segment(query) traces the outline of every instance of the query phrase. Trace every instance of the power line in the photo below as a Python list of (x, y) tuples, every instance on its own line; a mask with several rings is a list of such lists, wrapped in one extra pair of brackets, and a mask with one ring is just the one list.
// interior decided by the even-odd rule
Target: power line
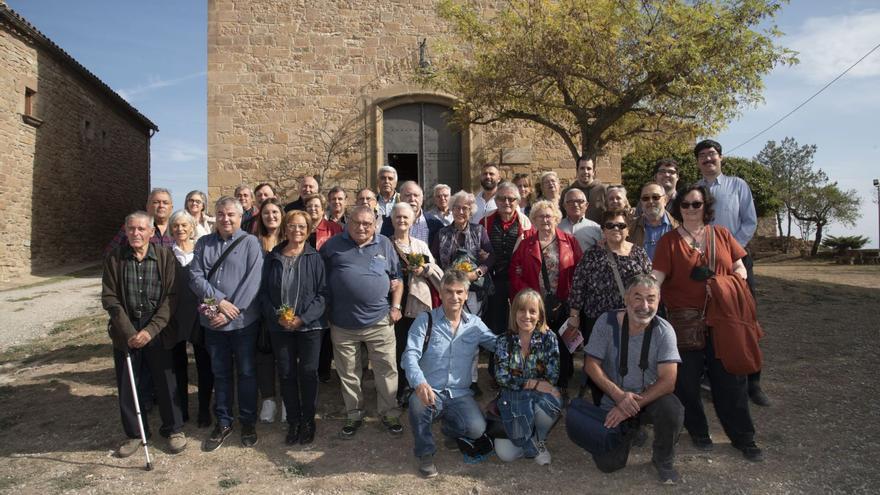
[(880, 44), (877, 44), (863, 56), (841, 73), (804, 101), (798, 105), (792, 110), (774, 122), (766, 128), (756, 134), (744, 142), (727, 151), (728, 154), (747, 144), (768, 131), (783, 121), (808, 103), (845, 75), (852, 69), (879, 48), (880, 48)]

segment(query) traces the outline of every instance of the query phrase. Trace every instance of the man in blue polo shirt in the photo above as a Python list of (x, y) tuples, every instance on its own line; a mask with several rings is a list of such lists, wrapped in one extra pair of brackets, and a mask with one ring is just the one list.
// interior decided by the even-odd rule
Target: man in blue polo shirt
[(395, 351), (396, 345), (393, 324), (401, 318), (401, 300), (403, 296), (399, 260), (389, 239), (376, 233), (375, 213), (370, 207), (361, 205), (353, 209), (343, 233), (328, 240), (319, 250), (325, 262), (330, 299), (329, 317), (336, 364), (347, 414), (347, 420), (340, 433), (343, 438), (351, 438), (363, 423), (365, 407), (357, 356), (361, 343), (366, 344), (376, 383), (378, 404), (377, 411), (389, 432), (396, 435), (402, 433), (396, 399), (398, 376)]

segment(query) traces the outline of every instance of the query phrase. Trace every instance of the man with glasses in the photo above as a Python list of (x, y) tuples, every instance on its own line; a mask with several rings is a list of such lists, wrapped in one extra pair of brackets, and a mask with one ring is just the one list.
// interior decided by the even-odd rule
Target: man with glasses
[(589, 207), (585, 193), (576, 187), (572, 187), (567, 190), (563, 197), (563, 205), (565, 213), (565, 217), (560, 222), (558, 227), (567, 233), (571, 234), (577, 239), (583, 253), (585, 253), (593, 247), (602, 237), (602, 230), (598, 223), (585, 217)]
[(677, 161), (671, 158), (661, 158), (655, 162), (654, 169), (654, 181), (663, 187), (667, 198), (665, 203), (667, 209), (671, 207), (673, 201), (677, 194), (677, 186), (679, 178), (678, 171), (678, 165)]
[(565, 198), (568, 191), (575, 189), (582, 191), (588, 202), (585, 217), (598, 225), (601, 220), (605, 207), (606, 186), (596, 178), (594, 160), (586, 155), (576, 161), (577, 169), (576, 180), (572, 183), (570, 187), (563, 192), (563, 203), (559, 205), (561, 210), (565, 210)]
[[(739, 177), (727, 176), (722, 173), (723, 157), (720, 143), (707, 139), (695, 144), (694, 153), (702, 177), (696, 184), (706, 187), (715, 199), (715, 218), (712, 223), (725, 226), (731, 232), (738, 243), (748, 252), (742, 260), (747, 272), (747, 280), (750, 291), (754, 297), (753, 260), (747, 247), (757, 228), (757, 217), (752, 193), (747, 183)], [(770, 402), (760, 385), (760, 371), (749, 376), (749, 396), (756, 405), (769, 406)]]
[(664, 234), (678, 227), (678, 222), (670, 216), (666, 209), (668, 197), (663, 186), (656, 182), (649, 182), (642, 187), (640, 198), (639, 207), (641, 214), (635, 217), (629, 230), (629, 236), (627, 240), (645, 249), (650, 259), (653, 259), (657, 243)]
[[(406, 181), (400, 186), (399, 201), (407, 203), (412, 207), (414, 214), (413, 224), (410, 229), (410, 235), (430, 245), (433, 241), (434, 236), (444, 225), (440, 220), (429, 213), (424, 212), (422, 208), (423, 202), (423, 189), (414, 181)], [(380, 233), (390, 238), (394, 233), (394, 228), (391, 215), (384, 218)]]
[(396, 343), (393, 325), (402, 317), (401, 304), (404, 288), (402, 283), (391, 284), (401, 278), (400, 261), (391, 242), (387, 237), (376, 234), (374, 210), (365, 204), (353, 208), (344, 232), (329, 239), (319, 251), (326, 264), (327, 283), (329, 290), (329, 316), (334, 355), (347, 415), (347, 419), (340, 433), (342, 438), (351, 438), (363, 424), (365, 405), (361, 371), (358, 365), (358, 350), (361, 344), (366, 344), (375, 379), (378, 405), (377, 410), (384, 426), (391, 434), (398, 435), (404, 430), (399, 420), (400, 411), (397, 405), (398, 371), (396, 363)]

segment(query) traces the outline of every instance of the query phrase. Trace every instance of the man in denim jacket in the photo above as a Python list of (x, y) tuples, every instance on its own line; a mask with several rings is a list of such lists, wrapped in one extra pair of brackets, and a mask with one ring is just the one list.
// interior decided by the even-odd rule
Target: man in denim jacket
[(441, 283), (442, 306), (431, 311), (431, 336), (426, 337), (429, 319), (427, 312), (417, 317), (409, 331), (408, 342), (401, 359), (401, 364), (414, 391), (409, 401), (409, 417), (415, 441), (414, 453), (420, 460), (420, 474), (430, 478), (439, 474), (432, 460), (436, 449), (431, 430), (433, 420), (442, 418), (442, 432), (451, 439), (464, 438), (474, 440), (483, 436), (487, 424), (470, 388), (472, 363), (480, 345), (493, 351), (496, 337), (479, 318), (462, 310), (468, 294), (469, 282), (466, 275), (458, 271), (446, 271)]

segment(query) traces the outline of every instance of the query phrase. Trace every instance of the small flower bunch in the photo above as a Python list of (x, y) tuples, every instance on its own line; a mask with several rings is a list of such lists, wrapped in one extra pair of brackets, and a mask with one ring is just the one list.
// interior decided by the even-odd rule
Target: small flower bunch
[(427, 262), (427, 258), (424, 254), (416, 253), (410, 253), (406, 255), (406, 259), (408, 266), (412, 269), (417, 269), (424, 266)]
[(276, 314), (278, 317), (278, 323), (285, 327), (292, 325), (294, 321), (296, 316), (293, 308), (287, 304), (283, 304), (276, 310)]
[(473, 272), (476, 268), (474, 264), (467, 260), (463, 260), (458, 262), (453, 265), (453, 269), (465, 273), (465, 274)]
[(216, 299), (212, 298), (205, 298), (201, 304), (197, 308), (198, 312), (203, 315), (210, 319), (216, 317), (219, 313), (219, 308)]

